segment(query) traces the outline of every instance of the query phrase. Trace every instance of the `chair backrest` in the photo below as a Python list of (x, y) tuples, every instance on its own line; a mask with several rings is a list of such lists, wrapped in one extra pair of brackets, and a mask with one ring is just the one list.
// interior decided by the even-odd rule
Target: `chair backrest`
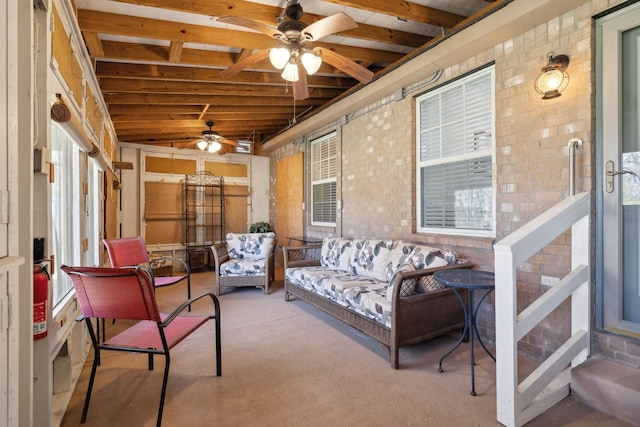
[(135, 237), (131, 237), (115, 239), (104, 239), (103, 242), (107, 250), (111, 262), (111, 266), (117, 268), (122, 267), (139, 265), (144, 263), (148, 266), (150, 261), (145, 242), (141, 237), (137, 236)]
[(227, 248), (230, 258), (237, 259), (254, 260), (265, 259), (273, 252), (275, 244), (275, 233), (271, 232), (265, 233), (226, 233), (226, 240)]
[(76, 267), (62, 266), (61, 269), (70, 276), (78, 298), (82, 312), (84, 317), (120, 319), (161, 321), (159, 312), (155, 298), (152, 282), (145, 270), (139, 267), (117, 268), (89, 267)]

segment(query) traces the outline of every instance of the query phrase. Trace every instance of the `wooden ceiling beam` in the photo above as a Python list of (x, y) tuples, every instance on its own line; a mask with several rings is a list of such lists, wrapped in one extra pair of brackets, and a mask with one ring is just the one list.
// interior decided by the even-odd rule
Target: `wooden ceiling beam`
[(464, 16), (425, 6), (419, 4), (401, 0), (392, 2), (387, 0), (326, 0), (329, 2), (343, 6), (352, 7), (392, 16), (404, 19), (450, 29), (462, 21), (467, 18)]
[[(173, 130), (177, 129), (181, 132), (185, 129), (195, 129), (206, 130), (207, 126), (204, 120), (194, 119), (177, 121), (169, 120), (160, 120), (156, 119), (151, 121), (146, 120), (119, 122), (114, 124), (115, 130), (137, 132), (152, 131), (155, 133), (169, 133)], [(280, 118), (262, 117), (254, 117), (248, 118), (245, 116), (234, 119), (217, 120), (213, 118), (214, 123), (213, 130), (229, 128), (242, 127), (268, 126), (280, 123), (284, 120), (287, 120), (291, 117), (285, 116)], [(161, 131), (156, 130), (161, 129)]]
[[(114, 127), (119, 134), (128, 134), (133, 135), (149, 133), (158, 134), (163, 134), (175, 132), (191, 131), (195, 131), (199, 134), (203, 130), (208, 129), (203, 121), (199, 120), (178, 121), (176, 122), (168, 120), (155, 120), (151, 121), (123, 122), (114, 123)], [(267, 119), (253, 118), (249, 120), (245, 117), (239, 120), (229, 121), (216, 121), (213, 130), (220, 131), (225, 129), (244, 128), (266, 127), (279, 124), (289, 118), (279, 119)]]
[[(252, 113), (245, 111), (232, 113), (205, 113), (201, 115), (159, 114), (116, 114), (110, 113), (111, 119), (114, 124), (126, 122), (147, 121), (159, 121), (174, 122), (183, 121), (183, 122), (196, 120), (204, 124), (207, 119), (225, 121), (242, 120)], [(256, 115), (252, 116), (259, 119), (274, 119), (279, 120), (292, 118), (294, 112), (292, 108), (285, 111), (281, 111)]]
[(172, 62), (177, 63), (181, 61), (181, 56), (183, 48), (184, 42), (178, 41), (171, 41), (169, 51), (169, 62)]
[[(111, 62), (105, 61), (98, 61), (95, 68), (96, 76), (100, 78), (105, 77), (111, 77), (141, 79), (162, 79), (167, 80), (196, 82), (257, 84), (285, 86), (286, 82), (282, 78), (276, 69), (273, 73), (244, 71), (230, 78), (220, 76), (220, 70), (216, 69), (176, 66)], [(355, 79), (338, 76), (331, 76), (315, 75), (308, 77), (308, 84), (312, 87), (320, 87), (348, 89), (355, 84)]]
[[(254, 20), (273, 27), (277, 26), (276, 19), (282, 12), (282, 8), (242, 0), (228, 1), (193, 0), (189, 1), (161, 0), (114, 0), (120, 2), (172, 10), (209, 16), (234, 16)], [(426, 36), (393, 29), (375, 26), (364, 23), (359, 23), (357, 28), (341, 32), (340, 36), (349, 37), (414, 48), (421, 46), (432, 38)], [(310, 24), (323, 18), (326, 16), (309, 13), (305, 11), (301, 20)]]
[[(143, 115), (151, 117), (155, 115), (199, 116), (202, 112), (203, 108), (201, 106), (179, 105), (132, 105), (128, 104), (118, 105), (109, 105), (109, 111), (111, 116)], [(267, 115), (278, 114), (283, 112), (287, 113), (294, 110), (293, 105), (286, 105), (280, 106), (276, 109), (257, 105), (231, 106), (226, 106), (212, 105), (206, 104), (210, 106), (203, 115), (208, 116), (219, 114), (230, 115), (236, 115), (240, 113), (244, 113), (260, 115)]]
[[(118, 132), (118, 138), (120, 141), (135, 142), (145, 141), (182, 140), (187, 141), (200, 137), (202, 130), (208, 129), (204, 126), (197, 128), (185, 129), (179, 132), (174, 131), (158, 132), (148, 129), (144, 132), (129, 130), (123, 130)], [(231, 135), (247, 135), (254, 131), (257, 133), (274, 133), (288, 125), (288, 120), (284, 120), (273, 124), (266, 124), (262, 125), (256, 124), (252, 126), (238, 126), (215, 129), (222, 137), (231, 138)]]
[[(169, 21), (164, 21), (147, 18), (80, 9), (78, 13), (78, 22), (82, 31), (87, 31), (124, 36), (179, 41), (187, 43), (196, 43), (245, 49), (268, 49), (277, 45), (276, 41), (262, 34), (250, 32), (202, 26)], [(322, 43), (313, 43), (313, 44), (339, 53), (354, 60), (374, 61), (385, 63), (391, 63), (405, 55), (394, 52), (342, 45)]]
[(101, 41), (98, 33), (90, 31), (84, 31), (83, 35), (87, 48), (91, 56), (95, 58), (103, 56), (104, 54)]
[[(293, 94), (291, 93), (287, 98), (264, 96), (234, 96), (196, 95), (156, 94), (134, 93), (104, 93), (103, 96), (107, 104), (149, 104), (160, 105), (164, 104), (185, 105), (196, 105), (200, 106), (209, 103), (215, 105), (255, 105), (272, 106), (293, 105)], [(299, 100), (294, 103), (298, 106), (320, 105), (328, 101), (328, 98), (309, 98), (304, 100)]]
[[(109, 78), (101, 78), (100, 83), (101, 88), (104, 93), (142, 93), (204, 95), (217, 95), (260, 96), (289, 97), (291, 93), (287, 93), (284, 87), (263, 85), (229, 84), (177, 81)], [(341, 89), (323, 88), (313, 88), (313, 93), (311, 97), (332, 98), (345, 91)]]

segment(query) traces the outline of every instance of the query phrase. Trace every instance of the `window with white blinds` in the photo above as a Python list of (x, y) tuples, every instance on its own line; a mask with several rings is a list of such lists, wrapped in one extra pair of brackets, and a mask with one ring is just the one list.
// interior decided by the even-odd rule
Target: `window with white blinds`
[(337, 146), (337, 136), (335, 131), (331, 133), (310, 141), (311, 149), (311, 184), (312, 188), (311, 195), (311, 201), (312, 211), (311, 213), (312, 225), (327, 226), (336, 226), (336, 202)]
[(494, 67), (491, 66), (416, 98), (417, 114), (417, 181), (418, 232), (426, 232), (484, 236), (495, 236), (495, 193), (493, 172), (494, 154), (494, 125), (495, 119), (494, 96)]

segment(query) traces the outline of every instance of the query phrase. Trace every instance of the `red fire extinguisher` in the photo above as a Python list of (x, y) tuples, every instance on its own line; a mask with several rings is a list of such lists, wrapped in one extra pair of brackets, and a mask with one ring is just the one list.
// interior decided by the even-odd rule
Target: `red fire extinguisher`
[(33, 266), (33, 317), (33, 339), (38, 340), (47, 336), (48, 289), (50, 277), (45, 264), (42, 264), (42, 262), (51, 260), (39, 260)]

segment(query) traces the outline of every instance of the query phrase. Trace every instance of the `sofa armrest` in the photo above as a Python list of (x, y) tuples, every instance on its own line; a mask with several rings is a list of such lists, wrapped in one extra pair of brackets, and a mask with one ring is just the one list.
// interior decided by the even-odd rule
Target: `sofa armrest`
[(445, 266), (416, 270), (412, 271), (400, 272), (394, 276), (394, 280), (389, 286), (393, 285), (393, 293), (392, 312), (393, 312), (400, 299), (412, 298), (421, 295), (427, 295), (430, 293), (423, 294), (415, 293), (405, 297), (400, 297), (401, 284), (405, 281), (414, 280), (419, 280), (425, 276), (432, 276), (436, 271), (450, 269), (470, 269), (474, 267), (474, 263), (460, 258), (457, 263)]
[(284, 271), (288, 268), (296, 267), (319, 266), (322, 246), (320, 243), (316, 245), (290, 246), (283, 246), (284, 266)]

